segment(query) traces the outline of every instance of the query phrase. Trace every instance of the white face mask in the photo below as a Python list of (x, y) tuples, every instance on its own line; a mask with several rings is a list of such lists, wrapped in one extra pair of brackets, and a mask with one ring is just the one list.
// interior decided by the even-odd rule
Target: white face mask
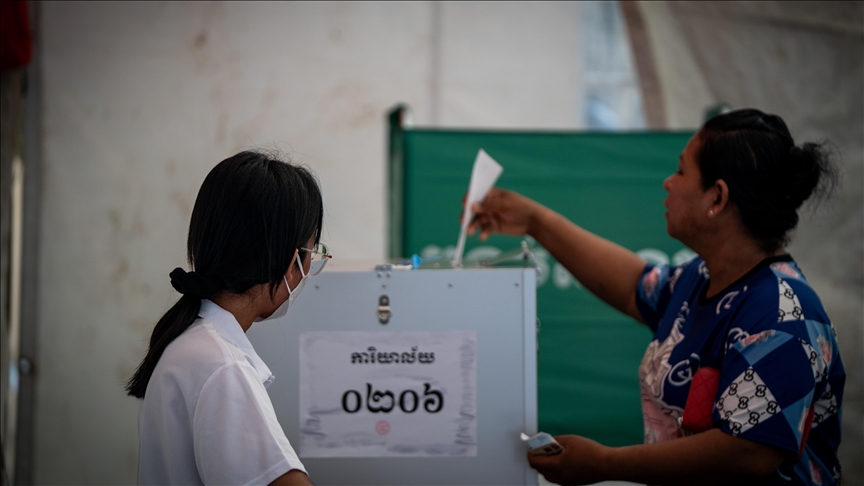
[(283, 275), (283, 280), (289, 293), (289, 298), (284, 301), (271, 315), (265, 318), (257, 317), (253, 322), (259, 322), (281, 318), (286, 314), (288, 309), (302, 290), (309, 275), (304, 272), (303, 265), (299, 258), (299, 254), (295, 254), (295, 260), (300, 267), (301, 277), (300, 281), (293, 291), (290, 288), (287, 279)]

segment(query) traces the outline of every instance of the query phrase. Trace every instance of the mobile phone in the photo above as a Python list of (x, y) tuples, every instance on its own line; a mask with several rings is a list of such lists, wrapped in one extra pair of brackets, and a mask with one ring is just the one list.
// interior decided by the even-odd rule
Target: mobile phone
[(562, 452), (564, 449), (549, 433), (542, 432), (530, 437), (526, 433), (521, 433), (520, 439), (527, 444), (529, 448), (529, 453), (533, 455), (556, 455)]

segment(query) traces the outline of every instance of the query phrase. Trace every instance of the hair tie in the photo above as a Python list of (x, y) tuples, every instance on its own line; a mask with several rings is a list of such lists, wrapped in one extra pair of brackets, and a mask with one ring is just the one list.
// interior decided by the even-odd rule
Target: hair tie
[(210, 279), (195, 272), (187, 272), (183, 269), (177, 266), (170, 274), (172, 287), (180, 293), (184, 295), (188, 295), (204, 299), (212, 297), (215, 293), (219, 291), (219, 287)]

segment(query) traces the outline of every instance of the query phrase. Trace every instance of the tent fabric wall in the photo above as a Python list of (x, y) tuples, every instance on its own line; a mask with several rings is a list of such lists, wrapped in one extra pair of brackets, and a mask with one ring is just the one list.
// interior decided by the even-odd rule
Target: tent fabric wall
[(830, 200), (815, 209), (806, 207), (789, 249), (822, 299), (835, 325), (848, 375), (844, 403), (843, 441), (840, 452), (845, 484), (864, 484), (864, 359), (864, 195), (864, 2), (667, 2), (623, 2), (649, 120), (659, 120), (655, 126), (671, 128), (696, 127), (704, 107), (723, 101), (735, 108), (754, 107), (783, 116), (797, 142), (831, 140), (841, 171), (841, 185)]

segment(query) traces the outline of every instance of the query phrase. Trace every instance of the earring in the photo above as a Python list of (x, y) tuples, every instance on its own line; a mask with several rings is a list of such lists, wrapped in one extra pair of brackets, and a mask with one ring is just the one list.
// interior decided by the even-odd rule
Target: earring
[(713, 217), (714, 213), (713, 210), (709, 210), (709, 214), (708, 212), (709, 217)]

